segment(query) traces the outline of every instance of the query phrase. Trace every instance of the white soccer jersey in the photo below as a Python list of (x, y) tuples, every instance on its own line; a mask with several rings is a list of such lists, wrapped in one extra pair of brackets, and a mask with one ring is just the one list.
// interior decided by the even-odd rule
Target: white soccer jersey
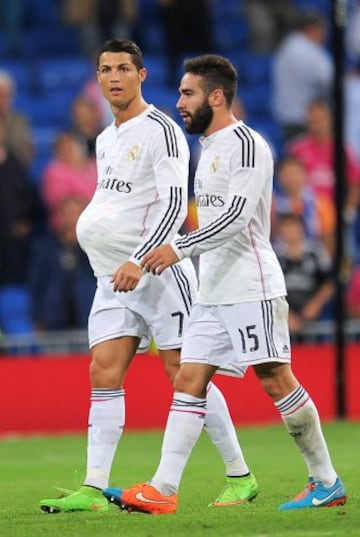
[(77, 226), (77, 234), (80, 245), (86, 253), (96, 276), (111, 275), (128, 259), (138, 264), (146, 253), (162, 243), (172, 241), (187, 215), (187, 186), (189, 166), (189, 149), (183, 132), (175, 122), (161, 111), (150, 105), (143, 113), (125, 122), (118, 127), (113, 123), (98, 136), (96, 147), (98, 175), (97, 189), (91, 201), (80, 216)]
[(199, 274), (200, 285), (198, 302), (205, 304), (230, 304), (270, 299), (286, 294), (285, 282), (281, 268), (270, 242), (270, 215), (273, 179), (273, 159), (268, 145), (258, 133), (240, 121), (201, 140), (202, 150), (195, 178), (195, 194), (200, 226), (201, 228), (175, 240), (174, 245), (180, 258), (200, 255)]

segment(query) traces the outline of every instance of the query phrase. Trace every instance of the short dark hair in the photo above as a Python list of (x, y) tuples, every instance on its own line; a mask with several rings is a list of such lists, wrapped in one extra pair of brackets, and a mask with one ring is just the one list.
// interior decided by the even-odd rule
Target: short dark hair
[(305, 10), (300, 12), (297, 19), (296, 30), (303, 31), (315, 26), (316, 27), (321, 27), (326, 28), (326, 21), (323, 15), (319, 12), (315, 10)]
[(236, 69), (228, 59), (219, 55), (211, 54), (207, 54), (184, 60), (184, 67), (185, 73), (189, 73), (200, 76), (203, 78), (202, 86), (205, 92), (209, 94), (216, 89), (220, 88), (223, 90), (227, 104), (230, 107), (236, 94), (238, 77)]
[(281, 212), (277, 214), (277, 219), (279, 223), (279, 224), (288, 223), (292, 223), (299, 224), (303, 229), (305, 226), (305, 221), (303, 216), (299, 214), (287, 212), (283, 212), (282, 214)]
[(142, 52), (140, 48), (134, 41), (126, 39), (110, 39), (105, 42), (101, 47), (98, 53), (97, 58), (97, 68), (99, 67), (100, 57), (102, 53), (107, 52), (124, 52), (130, 54), (133, 62), (138, 71), (144, 67), (143, 60)]

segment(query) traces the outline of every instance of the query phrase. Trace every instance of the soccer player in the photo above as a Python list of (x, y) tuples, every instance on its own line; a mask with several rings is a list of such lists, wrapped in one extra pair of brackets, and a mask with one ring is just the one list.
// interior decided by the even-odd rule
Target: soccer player
[[(141, 50), (134, 42), (126, 40), (112, 40), (105, 43), (99, 53), (97, 75), (103, 94), (110, 104), (115, 121), (98, 136), (96, 151), (98, 174), (97, 188), (93, 198), (80, 217), (76, 228), (80, 244), (87, 254), (97, 279), (97, 288), (89, 318), (89, 339), (92, 356), (90, 375), (92, 389), (89, 419), (86, 478), (80, 489), (59, 499), (44, 499), (39, 503), (44, 512), (107, 510), (109, 505), (101, 491), (108, 486), (109, 475), (116, 449), (122, 434), (125, 421), (125, 395), (123, 384), (126, 372), (136, 352), (147, 350), (152, 335), (171, 381), (179, 367), (182, 339), (197, 285), (196, 276), (191, 260), (185, 260), (158, 277), (143, 271), (140, 265), (146, 253), (155, 247), (176, 237), (187, 211), (187, 185), (189, 161), (189, 149), (181, 128), (165, 114), (143, 100), (141, 87), (146, 75)], [(225, 400), (216, 386), (210, 383), (207, 389), (208, 406), (209, 410), (205, 426), (212, 440), (220, 452), (225, 463), (227, 479), (224, 489), (213, 503), (217, 506), (243, 502), (257, 496), (258, 486), (243, 457)]]
[(332, 464), (314, 402), (292, 373), (285, 283), (279, 263), (270, 243), (270, 215), (273, 175), (273, 159), (268, 145), (261, 136), (242, 121), (236, 121), (230, 109), (237, 87), (237, 72), (228, 59), (215, 55), (204, 55), (185, 61), (185, 72), (180, 85), (180, 97), (177, 104), (188, 133), (201, 134), (202, 151), (195, 177), (195, 191), (200, 228), (155, 249), (145, 255), (140, 264), (160, 278), (164, 270), (187, 257), (200, 255), (200, 287), (196, 304), (192, 308), (181, 352), (181, 366), (174, 383), (174, 395), (163, 440), (161, 459), (155, 474), (149, 482), (121, 490), (116, 501), (130, 510), (161, 514), (176, 511), (178, 500), (177, 492), (185, 465), (200, 434), (207, 414), (206, 387), (217, 370), (252, 366), (265, 392), (270, 396), (301, 453), (307, 466), (309, 481), (303, 493), (280, 506), (282, 510), (341, 505), (346, 502), (345, 489)]

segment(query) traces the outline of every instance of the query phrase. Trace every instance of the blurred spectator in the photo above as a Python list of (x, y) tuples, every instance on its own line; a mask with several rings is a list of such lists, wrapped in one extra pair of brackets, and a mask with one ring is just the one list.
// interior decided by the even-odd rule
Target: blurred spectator
[(5, 52), (12, 57), (17, 57), (21, 56), (23, 47), (24, 23), (25, 21), (24, 13), (26, 6), (26, 2), (23, 0), (3, 0), (0, 4), (0, 26), (3, 32), (6, 37)]
[(304, 132), (306, 128), (306, 115), (309, 104), (316, 99), (330, 99), (332, 87), (333, 67), (332, 57), (325, 48), (326, 30), (325, 19), (319, 14), (311, 12), (302, 12), (296, 31), (291, 32), (283, 41), (275, 53), (273, 65), (272, 81), (273, 87), (273, 115), (281, 127), (284, 141), (287, 141)]
[(354, 152), (359, 163), (360, 161), (360, 55), (359, 57), (359, 61), (353, 68), (348, 70), (345, 77), (344, 84), (345, 118), (344, 122), (345, 128), (346, 140), (349, 146)]
[(63, 15), (65, 23), (79, 26), (81, 43), (83, 49), (86, 54), (91, 55), (96, 51), (102, 43), (108, 39), (115, 37), (120, 38), (132, 38), (135, 24), (138, 16), (138, 0), (63, 0)]
[(25, 116), (17, 112), (13, 109), (16, 88), (14, 78), (6, 71), (0, 71), (0, 121), (3, 123), (5, 130), (6, 143), (19, 160), (27, 166), (30, 166), (34, 155), (34, 143), (28, 120)]
[(64, 198), (70, 197), (78, 197), (82, 199), (86, 202), (90, 201), (96, 187), (97, 176), (95, 160), (87, 157), (85, 149), (83, 145), (73, 133), (67, 132), (63, 132), (56, 138), (54, 146), (54, 154), (53, 159), (44, 170), (42, 181), (42, 196), (49, 215), (51, 227), (56, 228), (57, 224), (56, 218), (58, 213), (57, 208)]
[[(327, 196), (331, 201), (335, 200), (334, 144), (332, 117), (332, 112), (329, 105), (323, 101), (313, 101), (307, 109), (307, 132), (301, 137), (289, 144), (287, 151), (302, 161), (305, 167), (307, 184), (317, 194)], [(346, 167), (345, 171), (347, 184), (347, 190), (345, 206), (345, 214), (347, 222), (352, 222), (355, 216), (359, 202), (360, 168), (355, 156), (348, 147), (345, 147)]]
[(165, 54), (167, 63), (167, 82), (170, 87), (177, 86), (179, 82), (179, 62), (184, 54), (197, 54), (214, 52), (214, 47), (210, 4), (212, 0), (156, 0), (160, 8), (161, 21), (163, 26), (166, 43), (164, 54)]
[(243, 5), (243, 12), (250, 29), (250, 46), (252, 51), (256, 53), (271, 53), (290, 30), (294, 27), (298, 13), (291, 0), (244, 0)]
[(350, 0), (349, 5), (347, 25), (346, 26), (346, 47), (348, 56), (352, 62), (356, 62), (356, 63), (360, 61), (360, 0)]
[(99, 116), (96, 103), (90, 98), (83, 95), (81, 95), (74, 100), (71, 109), (72, 131), (84, 146), (86, 150), (86, 153), (89, 158), (95, 158), (96, 138), (103, 128), (101, 122), (101, 117)]
[(353, 318), (360, 319), (360, 266), (356, 266), (353, 271), (346, 291), (345, 300), (347, 313), (349, 317)]
[(280, 240), (275, 246), (281, 266), (283, 270), (288, 294), (287, 298), (289, 305), (289, 326), (292, 336), (301, 336), (301, 332), (308, 322), (320, 319), (325, 306), (333, 295), (334, 287), (331, 276), (331, 260), (321, 244), (312, 242), (306, 239), (304, 225), (301, 217), (291, 214), (284, 214), (279, 216), (278, 228)]
[(336, 218), (334, 202), (326, 196), (320, 194), (316, 195), (312, 189), (307, 186), (306, 171), (303, 163), (295, 157), (287, 155), (281, 159), (277, 166), (276, 185), (273, 196), (273, 220), (272, 229), (274, 240), (276, 240), (278, 215), (292, 213), (302, 218), (304, 226), (306, 237), (312, 240), (322, 241), (331, 255), (334, 251), (334, 237)]
[(10, 334), (31, 332), (30, 309), (29, 296), (26, 283), (29, 258), (30, 238), (33, 222), (33, 196), (26, 167), (10, 151), (5, 142), (5, 129), (0, 121), (0, 329), (5, 333)]
[(38, 331), (60, 330), (86, 328), (87, 320), (96, 286), (95, 279), (87, 257), (78, 244), (76, 236), (76, 224), (79, 217), (86, 204), (83, 199), (74, 197), (64, 197), (55, 208), (57, 226), (55, 230), (50, 230), (46, 235), (41, 237), (34, 243), (31, 257), (29, 282), (32, 298), (32, 314), (35, 327)]
[(96, 59), (94, 59), (94, 76), (89, 80), (85, 84), (82, 90), (82, 94), (85, 98), (89, 98), (95, 103), (96, 109), (96, 113), (99, 118), (100, 125), (104, 128), (111, 124), (115, 120), (109, 104), (107, 100), (105, 99), (97, 80), (96, 73), (97, 67), (96, 63)]

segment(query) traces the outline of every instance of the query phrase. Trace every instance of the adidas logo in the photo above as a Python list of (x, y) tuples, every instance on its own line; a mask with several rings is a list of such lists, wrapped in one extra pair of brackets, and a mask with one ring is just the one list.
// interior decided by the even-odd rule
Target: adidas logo
[(289, 347), (286, 345), (284, 345), (283, 348), (283, 352), (289, 352)]

